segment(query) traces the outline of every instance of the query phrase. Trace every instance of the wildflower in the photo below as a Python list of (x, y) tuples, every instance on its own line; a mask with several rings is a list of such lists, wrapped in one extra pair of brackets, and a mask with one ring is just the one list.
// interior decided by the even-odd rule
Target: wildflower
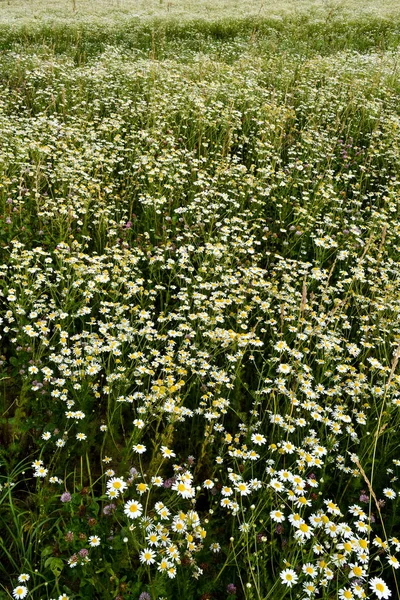
[(121, 478), (111, 478), (107, 483), (107, 488), (108, 490), (112, 490), (118, 493), (118, 494), (123, 492), (127, 487), (127, 483)]
[(365, 576), (365, 572), (363, 568), (360, 566), (356, 564), (349, 564), (351, 571), (350, 569), (349, 575), (348, 573), (349, 578), (355, 577), (358, 579), (362, 578)]
[(21, 573), (18, 578), (18, 582), (22, 583), (30, 580), (30, 575), (25, 573)]
[(186, 525), (184, 521), (178, 518), (178, 519), (175, 518), (173, 523), (172, 526), (172, 530), (176, 532), (184, 532), (186, 529)]
[(356, 583), (353, 583), (351, 588), (354, 595), (359, 598), (363, 598), (367, 597), (365, 595), (364, 589), (360, 583), (358, 582), (354, 582)]
[(317, 576), (318, 572), (316, 568), (310, 563), (307, 563), (302, 566), (302, 570), (304, 574), (310, 576), (311, 578), (315, 578)]
[(227, 594), (231, 595), (235, 595), (237, 590), (236, 586), (233, 583), (229, 583), (227, 586), (226, 590)]
[(49, 478), (49, 482), (52, 483), (58, 483), (58, 484), (62, 483), (62, 480), (59, 478), (55, 476), (53, 476)]
[(391, 499), (395, 499), (396, 497), (396, 493), (393, 489), (389, 488), (385, 488), (383, 491), (383, 493), (387, 498)]
[(157, 570), (161, 572), (165, 572), (171, 565), (172, 567), (172, 563), (163, 558), (158, 565)]
[(283, 584), (288, 585), (286, 586), (291, 587), (298, 582), (298, 577), (294, 570), (290, 569), (286, 569), (280, 573), (280, 576)]
[(167, 570), (167, 574), (170, 579), (173, 579), (176, 575), (176, 568), (172, 565), (170, 565)]
[(308, 539), (310, 539), (313, 533), (313, 530), (305, 523), (301, 523), (295, 533), (295, 539), (302, 541)]
[(214, 486), (214, 482), (212, 480), (208, 479), (204, 481), (203, 486), (206, 489), (212, 489)]
[(252, 433), (251, 440), (257, 445), (264, 445), (266, 442), (266, 437), (258, 433), (254, 433), (253, 435)]
[(68, 560), (67, 562), (71, 569), (77, 566), (79, 561), (79, 558), (77, 554), (73, 554)]
[(247, 483), (243, 482), (239, 482), (235, 487), (235, 490), (239, 492), (241, 496), (245, 496), (249, 494), (251, 491)]
[(400, 563), (398, 559), (394, 556), (390, 555), (387, 558), (388, 562), (394, 569), (398, 569), (400, 567)]
[(145, 548), (140, 554), (139, 557), (141, 562), (147, 564), (153, 564), (155, 561), (155, 557), (156, 555), (154, 551), (149, 548)]
[(115, 511), (116, 507), (116, 505), (114, 504), (110, 504), (105, 506), (104, 506), (103, 510), (103, 514), (105, 515), (109, 515), (113, 513)]
[(151, 480), (151, 482), (154, 486), (158, 487), (161, 487), (163, 484), (163, 479), (159, 476), (153, 476)]
[(274, 478), (275, 479), (272, 479), (269, 485), (274, 489), (274, 490), (279, 492), (284, 490), (285, 489), (283, 485), (279, 480)]
[(33, 474), (34, 477), (39, 477), (43, 478), (47, 475), (48, 471), (49, 470), (45, 468), (41, 466), (40, 468), (39, 466)]
[(171, 450), (165, 446), (161, 446), (161, 448), (162, 456), (165, 458), (169, 458), (176, 457), (176, 454)]
[(210, 546), (211, 551), (215, 553), (218, 553), (221, 549), (220, 544), (218, 543), (212, 543)]
[(143, 511), (143, 506), (139, 503), (133, 500), (129, 501), (125, 504), (125, 506), (124, 511), (127, 516), (132, 519), (134, 519), (140, 517)]
[(42, 439), (46, 441), (50, 439), (51, 437), (51, 433), (47, 431), (48, 432), (44, 432), (41, 437), (42, 437)]
[(303, 584), (303, 588), (305, 592), (308, 596), (313, 596), (317, 594), (318, 592), (318, 590), (315, 585), (311, 582), (306, 582)]
[(377, 596), (379, 600), (383, 599), (384, 600), (385, 600), (391, 596), (391, 592), (384, 581), (380, 578), (376, 577), (372, 579), (371, 579), (369, 583), (372, 593), (373, 591)]
[(71, 498), (71, 494), (68, 492), (64, 492), (60, 497), (60, 501), (66, 503), (66, 502), (70, 502), (72, 497)]
[(283, 522), (285, 520), (285, 516), (280, 510), (270, 511), (270, 516), (273, 521), (279, 523)]
[(147, 491), (148, 491), (149, 487), (146, 483), (142, 482), (136, 484), (136, 488), (137, 492), (141, 495)]
[(88, 540), (91, 547), (95, 547), (100, 545), (101, 538), (97, 536), (90, 536)]
[(195, 492), (194, 488), (187, 484), (182, 481), (177, 481), (172, 485), (172, 489), (178, 492), (179, 496), (180, 495), (184, 498), (190, 498), (194, 497), (195, 493)]
[(134, 445), (133, 448), (134, 451), (139, 454), (144, 454), (142, 453), (146, 452), (146, 447), (142, 444), (136, 444), (138, 445)]
[(26, 586), (24, 586), (20, 585), (22, 586), (17, 586), (13, 591), (13, 595), (15, 599), (25, 598), (28, 593), (28, 590)]
[(341, 512), (338, 506), (331, 500), (326, 500), (324, 501), (327, 507), (327, 512), (331, 514), (337, 515), (341, 516)]

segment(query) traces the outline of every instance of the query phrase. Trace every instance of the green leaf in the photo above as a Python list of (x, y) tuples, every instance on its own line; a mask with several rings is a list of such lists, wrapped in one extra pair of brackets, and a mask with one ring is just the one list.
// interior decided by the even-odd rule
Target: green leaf
[(54, 557), (49, 557), (45, 562), (45, 568), (50, 568), (50, 569), (57, 578), (59, 577), (63, 569), (64, 565), (62, 559)]

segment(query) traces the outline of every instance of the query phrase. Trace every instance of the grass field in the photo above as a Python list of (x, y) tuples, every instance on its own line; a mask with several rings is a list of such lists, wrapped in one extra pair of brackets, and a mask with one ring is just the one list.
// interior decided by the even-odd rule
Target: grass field
[(44, 600), (307, 600), (399, 599), (400, 533), (399, 491), (400, 359), (400, 5), (390, 1), (222, 1), (0, 0), (0, 598)]

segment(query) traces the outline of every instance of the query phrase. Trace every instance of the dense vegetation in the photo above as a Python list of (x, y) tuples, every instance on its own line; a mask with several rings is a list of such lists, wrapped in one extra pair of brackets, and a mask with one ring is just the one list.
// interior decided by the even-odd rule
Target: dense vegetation
[(2, 389), (0, 411), (0, 598), (175, 600), (316, 598), (345, 600), (399, 598), (400, 515), (398, 509), (400, 397), (400, 211), (399, 15), (386, 3), (368, 3), (368, 12), (349, 12), (350, 5), (282, 3), (282, 14), (270, 14), (250, 0), (239, 15), (226, 3), (205, 18), (175, 3), (159, 4), (159, 14), (133, 16), (118, 3), (99, 2), (102, 13), (90, 19), (90, 2), (39, 4), (23, 19), (24, 2), (3, 2), (0, 20), (0, 378)]

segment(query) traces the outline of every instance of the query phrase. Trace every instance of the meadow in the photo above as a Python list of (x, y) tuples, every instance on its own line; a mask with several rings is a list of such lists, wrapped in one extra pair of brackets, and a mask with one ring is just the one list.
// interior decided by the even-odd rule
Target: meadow
[(399, 482), (400, 454), (400, 5), (390, 1), (258, 0), (96, 0), (0, 0), (0, 599), (65, 600), (346, 600), (399, 598), (400, 537)]

